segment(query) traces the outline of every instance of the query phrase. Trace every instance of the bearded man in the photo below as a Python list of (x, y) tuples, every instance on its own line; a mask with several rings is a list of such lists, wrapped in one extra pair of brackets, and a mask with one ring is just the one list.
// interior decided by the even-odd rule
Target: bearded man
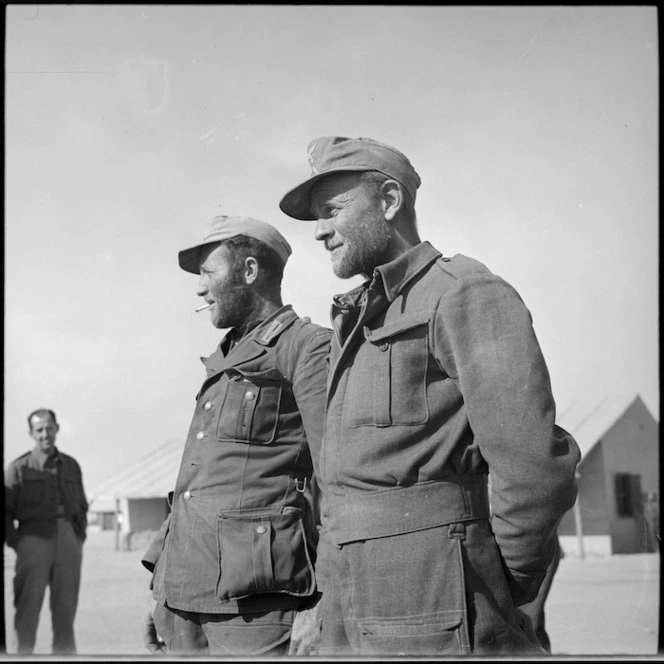
[(153, 652), (206, 655), (272, 655), (288, 653), (294, 616), (316, 598), (315, 562), (317, 535), (313, 470), (317, 462), (324, 418), (326, 370), (330, 331), (297, 316), (291, 307), (282, 304), (281, 285), (284, 267), (292, 248), (272, 225), (247, 217), (215, 216), (201, 244), (179, 252), (179, 265), (183, 270), (200, 275), (197, 294), (204, 299), (213, 326), (228, 330), (214, 354), (202, 360), (208, 373), (196, 397), (196, 404), (171, 502), (171, 513), (142, 561), (152, 573), (153, 602), (144, 627), (145, 645)]
[[(421, 179), (406, 156), (394, 148), (372, 139), (325, 136), (308, 145), (311, 176), (284, 196), (279, 207), (292, 218), (315, 221), (314, 235), (330, 253), (334, 273), (342, 279), (361, 274), (367, 280), (357, 288), (334, 298), (326, 418), (319, 477), (323, 494), (317, 575), (323, 595), (319, 608), (321, 655), (423, 656), (542, 652), (526, 615), (517, 608), (535, 597), (554, 553), (557, 524), (576, 499), (575, 468), (580, 458), (578, 446), (568, 433), (555, 425), (556, 412), (548, 373), (528, 311), (515, 289), (476, 260), (460, 255), (447, 257), (419, 236), (414, 204)], [(492, 479), (491, 503), (486, 485), (489, 473)]]

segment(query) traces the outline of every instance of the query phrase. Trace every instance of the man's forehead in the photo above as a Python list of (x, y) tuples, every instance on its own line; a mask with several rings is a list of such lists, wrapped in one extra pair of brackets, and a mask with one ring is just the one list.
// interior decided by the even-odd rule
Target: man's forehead
[(31, 427), (35, 428), (47, 426), (56, 426), (56, 424), (51, 416), (48, 414), (43, 416), (41, 415), (33, 415), (30, 420)]

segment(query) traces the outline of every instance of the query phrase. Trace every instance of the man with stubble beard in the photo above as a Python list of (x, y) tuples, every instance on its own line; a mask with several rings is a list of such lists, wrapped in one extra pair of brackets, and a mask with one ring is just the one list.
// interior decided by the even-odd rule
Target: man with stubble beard
[[(579, 448), (569, 434), (555, 425), (555, 406), (548, 373), (527, 309), (515, 289), (474, 259), (459, 255), (447, 257), (419, 236), (414, 205), (420, 178), (405, 154), (373, 139), (327, 136), (312, 141), (307, 148), (312, 176), (284, 196), (279, 207), (292, 218), (315, 221), (315, 237), (330, 253), (334, 273), (343, 279), (362, 274), (366, 280), (361, 286), (334, 298), (326, 419), (319, 478), (323, 494), (317, 576), (323, 597), (319, 606), (320, 655), (423, 656), (542, 652), (526, 616), (517, 608), (535, 597), (554, 553), (557, 523), (576, 500), (575, 468), (579, 460)], [(493, 478), (490, 515), (487, 477)]]
[(281, 280), (291, 249), (284, 237), (271, 225), (250, 217), (216, 216), (201, 243), (178, 253), (181, 269), (199, 275), (197, 294), (205, 300), (213, 326), (228, 330), (214, 354), (202, 360), (208, 373), (196, 398), (196, 405), (171, 503), (171, 513), (142, 561), (152, 573), (153, 606), (146, 616), (143, 641), (153, 653), (244, 656), (287, 654), (290, 644), (292, 623), (297, 611), (306, 609), (316, 597), (315, 562), (317, 538), (314, 471), (318, 456), (324, 418), (326, 370), (330, 331), (300, 317), (281, 300)]

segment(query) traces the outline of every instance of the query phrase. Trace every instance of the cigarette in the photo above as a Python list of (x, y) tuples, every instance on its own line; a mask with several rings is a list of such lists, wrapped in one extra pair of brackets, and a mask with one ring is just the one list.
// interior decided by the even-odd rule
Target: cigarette
[(199, 312), (211, 306), (211, 303), (208, 303), (196, 309), (195, 312)]

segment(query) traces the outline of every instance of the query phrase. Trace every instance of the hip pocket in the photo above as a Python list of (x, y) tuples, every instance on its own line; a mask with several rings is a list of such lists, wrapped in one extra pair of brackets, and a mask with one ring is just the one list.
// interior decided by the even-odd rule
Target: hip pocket
[(444, 611), (425, 615), (378, 619), (366, 619), (358, 623), (360, 645), (362, 654), (385, 655), (430, 655), (453, 654), (469, 654), (470, 650), (468, 646), (464, 645), (463, 630), (464, 611)]
[(248, 511), (222, 513), (218, 520), (219, 574), (216, 590), (216, 597), (221, 601), (235, 600), (261, 593), (283, 593), (296, 596), (309, 596), (315, 591), (315, 580), (313, 567), (307, 546), (301, 509), (286, 507), (283, 512), (261, 509)]

